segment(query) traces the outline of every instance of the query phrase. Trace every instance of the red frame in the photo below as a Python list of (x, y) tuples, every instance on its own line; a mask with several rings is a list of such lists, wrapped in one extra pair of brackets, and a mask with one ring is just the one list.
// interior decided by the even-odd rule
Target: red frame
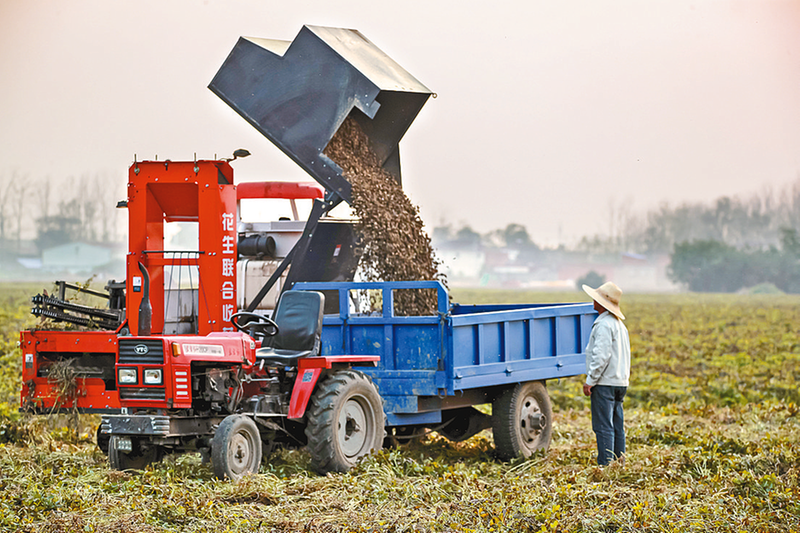
[(237, 197), (239, 200), (244, 199), (320, 199), (324, 197), (324, 191), (322, 187), (314, 182), (289, 182), (269, 181), (267, 182), (248, 182), (240, 183), (237, 187)]
[(174, 259), (164, 259), (164, 228), (166, 222), (199, 222), (198, 251), (203, 251), (195, 258), (182, 260), (180, 264), (199, 267), (198, 334), (205, 335), (214, 331), (234, 331), (229, 322), (230, 316), (236, 312), (237, 210), (232, 167), (224, 161), (170, 162), (145, 161), (133, 164), (129, 170), (128, 199), (129, 221), (129, 250), (127, 262), (126, 297), (130, 332), (138, 332), (138, 311), (142, 298), (142, 291), (137, 293), (134, 278), (142, 277), (137, 264), (142, 261), (150, 276), (150, 300), (152, 308), (151, 334), (155, 335), (164, 331), (164, 266), (176, 264)]

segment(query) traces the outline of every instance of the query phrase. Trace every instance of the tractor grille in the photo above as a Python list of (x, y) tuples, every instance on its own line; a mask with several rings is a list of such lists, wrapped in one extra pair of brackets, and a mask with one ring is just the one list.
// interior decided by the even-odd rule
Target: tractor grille
[(164, 364), (164, 354), (163, 343), (161, 339), (134, 339), (120, 338), (119, 343), (119, 364)]
[(164, 387), (150, 387), (146, 388), (126, 387), (120, 387), (119, 392), (120, 399), (129, 400), (165, 400), (166, 396)]

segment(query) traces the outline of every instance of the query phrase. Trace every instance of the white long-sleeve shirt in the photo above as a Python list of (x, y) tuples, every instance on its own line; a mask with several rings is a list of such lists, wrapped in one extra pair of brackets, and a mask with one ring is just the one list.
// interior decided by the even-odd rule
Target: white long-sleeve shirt
[(598, 316), (593, 325), (586, 351), (586, 371), (587, 375), (586, 384), (590, 386), (600, 385), (607, 386), (628, 386), (630, 374), (630, 344), (628, 331), (623, 321), (606, 310)]

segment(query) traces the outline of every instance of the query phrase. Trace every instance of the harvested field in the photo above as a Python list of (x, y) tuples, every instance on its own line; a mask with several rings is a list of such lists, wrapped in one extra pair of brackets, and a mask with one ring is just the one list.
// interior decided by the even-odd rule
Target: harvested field
[[(463, 443), (451, 443), (434, 435), (400, 448), (380, 451), (347, 474), (313, 475), (307, 456), (303, 450), (281, 450), (262, 464), (260, 474), (235, 483), (217, 481), (197, 456), (172, 457), (145, 470), (122, 473), (109, 470), (105, 456), (92, 444), (93, 418), (85, 418), (77, 439), (74, 432), (42, 418), (25, 421), (16, 412), (20, 355), (15, 348), (15, 332), (26, 320), (27, 304), (0, 297), (4, 353), (0, 385), (0, 531), (55, 531), (335, 532), (366, 531), (591, 532), (787, 532), (800, 530), (800, 411), (797, 385), (800, 369), (800, 298), (721, 295), (625, 296), (623, 305), (633, 344), (633, 377), (626, 409), (629, 451), (627, 466), (601, 469), (594, 466), (594, 442), (586, 400), (581, 394), (579, 377), (548, 384), (556, 412), (552, 450), (525, 461), (502, 463), (493, 458), (490, 432), (480, 434)], [(455, 291), (454, 300), (464, 303), (586, 300), (582, 294), (535, 294), (523, 292)]]

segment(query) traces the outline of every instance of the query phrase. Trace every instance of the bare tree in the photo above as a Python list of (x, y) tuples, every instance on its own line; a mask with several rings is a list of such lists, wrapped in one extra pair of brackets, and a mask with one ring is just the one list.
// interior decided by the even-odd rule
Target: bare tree
[(27, 193), (30, 185), (30, 181), (27, 175), (24, 176), (15, 171), (13, 174), (14, 187), (9, 191), (9, 198), (8, 203), (10, 215), (16, 224), (16, 248), (19, 252), (21, 245), (22, 232), (25, 225), (23, 219), (27, 212), (26, 208), (27, 200)]
[(10, 222), (12, 219), (12, 215), (10, 207), (11, 198), (13, 194), (15, 182), (13, 176), (7, 181), (4, 179), (0, 180), (0, 243), (5, 244), (7, 237), (7, 233), (9, 230)]
[(117, 224), (118, 212), (116, 208), (116, 200), (118, 193), (118, 180), (110, 179), (106, 174), (98, 174), (94, 176), (93, 187), (94, 194), (97, 201), (95, 208), (98, 216), (99, 236), (100, 241), (108, 243), (112, 242), (116, 239), (117, 231)]

